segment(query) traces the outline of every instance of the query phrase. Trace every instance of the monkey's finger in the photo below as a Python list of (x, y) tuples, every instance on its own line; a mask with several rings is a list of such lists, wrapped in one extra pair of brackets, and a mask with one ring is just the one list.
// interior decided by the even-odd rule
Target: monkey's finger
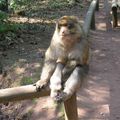
[(63, 101), (62, 97), (58, 96), (57, 96), (54, 98), (52, 99), (57, 103), (62, 103)]
[(60, 103), (65, 101), (67, 98), (67, 93), (63, 92), (59, 92), (61, 93), (57, 93), (59, 94), (54, 98), (56, 102)]
[(32, 85), (35, 86), (36, 86), (36, 90), (39, 91), (40, 91), (45, 88), (45, 85), (39, 85), (35, 83), (35, 84)]

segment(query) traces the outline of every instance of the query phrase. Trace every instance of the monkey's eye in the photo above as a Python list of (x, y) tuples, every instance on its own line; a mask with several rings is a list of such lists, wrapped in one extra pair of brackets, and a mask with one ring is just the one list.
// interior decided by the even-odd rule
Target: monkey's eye
[(68, 29), (70, 29), (74, 28), (74, 24), (70, 23), (67, 25)]

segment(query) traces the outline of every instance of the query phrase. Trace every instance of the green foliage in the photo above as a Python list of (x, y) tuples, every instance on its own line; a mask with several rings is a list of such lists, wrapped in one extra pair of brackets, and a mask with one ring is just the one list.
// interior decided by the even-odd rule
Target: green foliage
[(53, 9), (57, 8), (61, 8), (69, 5), (69, 2), (66, 0), (50, 0), (48, 3), (48, 4), (50, 8), (55, 8)]
[(8, 14), (4, 12), (0, 11), (0, 34), (2, 32), (11, 31), (15, 31), (19, 29), (20, 27), (21, 26), (17, 24), (13, 24), (8, 21)]
[(3, 23), (0, 23), (0, 33), (6, 32), (9, 31), (17, 31), (20, 27), (20, 25), (16, 24)]
[(0, 22), (4, 20), (7, 20), (8, 16), (5, 12), (0, 11)]
[(31, 77), (23, 77), (21, 81), (21, 85), (26, 85), (33, 84), (33, 81)]
[(81, 8), (82, 6), (81, 2), (83, 1), (80, 0), (76, 2), (76, 0), (49, 0), (48, 4), (49, 8), (53, 9), (51, 8), (56, 9), (67, 7), (70, 7), (75, 5), (79, 5)]
[(74, 2), (69, 1), (71, 0), (49, 0), (49, 3), (48, 1), (49, 8), (58, 9), (59, 8), (68, 7), (75, 4), (74, 3)]
[(5, 0), (0, 0), (0, 6), (4, 4), (5, 4)]
[(25, 5), (29, 4), (30, 1), (28, 0), (11, 0), (10, 3), (10, 8), (13, 8), (14, 12), (16, 10), (18, 10), (25, 7)]

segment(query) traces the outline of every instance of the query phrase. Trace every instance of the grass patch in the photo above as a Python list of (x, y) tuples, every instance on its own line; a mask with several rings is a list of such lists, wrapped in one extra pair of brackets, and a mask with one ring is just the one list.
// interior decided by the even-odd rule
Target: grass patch
[(54, 9), (56, 9), (65, 7), (69, 6), (69, 2), (66, 0), (51, 0), (48, 2), (49, 8)]
[(33, 84), (34, 83), (32, 78), (30, 77), (23, 77), (21, 81), (20, 85), (26, 85)]

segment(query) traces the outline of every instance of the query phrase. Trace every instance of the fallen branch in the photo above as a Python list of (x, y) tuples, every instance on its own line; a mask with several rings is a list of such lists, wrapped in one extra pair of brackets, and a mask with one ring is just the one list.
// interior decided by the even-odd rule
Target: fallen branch
[(8, 102), (21, 100), (28, 99), (37, 98), (35, 97), (39, 98), (38, 97), (48, 96), (50, 91), (49, 90), (48, 88), (42, 90), (38, 92), (37, 90), (36, 92), (36, 86), (30, 85), (25, 85), (27, 86), (15, 87), (11, 88), (3, 89), (0, 90), (0, 103), (4, 103)]

